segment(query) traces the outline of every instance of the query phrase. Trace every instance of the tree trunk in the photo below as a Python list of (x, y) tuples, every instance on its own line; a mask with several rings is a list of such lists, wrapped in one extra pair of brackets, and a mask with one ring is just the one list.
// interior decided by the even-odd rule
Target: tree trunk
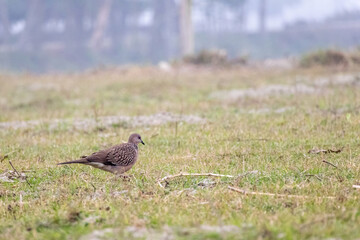
[(110, 24), (109, 24), (111, 32), (110, 33), (112, 37), (113, 41), (115, 41), (116, 44), (121, 46), (126, 34), (127, 29), (126, 20), (129, 13), (128, 10), (128, 2), (126, 1), (121, 2), (116, 0), (113, 4), (113, 9), (114, 7), (115, 11), (112, 11)]
[(177, 45), (178, 33), (177, 29), (178, 21), (177, 8), (174, 0), (156, 0), (154, 8), (154, 19), (153, 28), (151, 32), (151, 52), (150, 52), (152, 59), (159, 60), (166, 60), (177, 55), (178, 43)]
[(180, 30), (181, 40), (181, 51), (183, 56), (190, 55), (194, 53), (194, 42), (193, 37), (192, 16), (191, 17), (192, 10), (192, 0), (181, 0), (180, 7), (180, 26), (181, 32)]
[(98, 50), (103, 47), (104, 47), (104, 38), (107, 27), (108, 27), (110, 14), (111, 12), (112, 0), (104, 0), (102, 5), (98, 13), (94, 28), (93, 33), (91, 37), (90, 42), (89, 44), (91, 48)]
[(40, 0), (29, 0), (28, 3), (29, 5), (26, 18), (26, 26), (22, 35), (20, 39), (20, 47), (24, 48), (28, 50), (34, 50), (41, 45), (41, 22), (43, 14), (42, 10), (43, 10)]
[[(10, 24), (8, 14), (8, 10), (6, 2), (5, 1), (7, 0), (0, 0), (0, 19), (3, 30), (3, 35), (2, 39), (6, 45), (10, 37)], [(1, 37), (0, 39), (1, 41)]]
[(236, 30), (240, 32), (243, 32), (244, 31), (245, 23), (245, 5), (243, 2), (241, 5), (240, 3), (238, 14), (237, 13), (239, 23)]
[(259, 3), (259, 32), (263, 34), (264, 33), (266, 32), (266, 24), (267, 20), (266, 9), (266, 0), (260, 0)]
[(85, 35), (83, 23), (85, 14), (84, 11), (84, 7), (80, 1), (74, 1), (73, 3), (69, 4), (67, 8), (68, 12), (68, 16), (66, 20), (66, 33), (65, 33), (67, 44), (70, 49), (78, 49), (85, 45), (84, 38), (84, 33)]

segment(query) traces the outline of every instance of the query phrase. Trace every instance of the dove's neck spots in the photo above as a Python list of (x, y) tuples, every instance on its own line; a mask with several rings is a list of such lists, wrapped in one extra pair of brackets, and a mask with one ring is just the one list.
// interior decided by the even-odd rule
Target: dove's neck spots
[(137, 151), (138, 149), (138, 148), (137, 144), (132, 143), (134, 144), (132, 144)]

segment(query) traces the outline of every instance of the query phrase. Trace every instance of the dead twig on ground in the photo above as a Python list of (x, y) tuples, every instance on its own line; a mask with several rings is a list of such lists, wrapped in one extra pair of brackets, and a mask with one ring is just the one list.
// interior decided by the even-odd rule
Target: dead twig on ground
[[(19, 173), (15, 168), (11, 162), (10, 160), (9, 163), (15, 172), (18, 176), (20, 179), (22, 177)], [(28, 181), (26, 175), (24, 178), (27, 183), (30, 187), (32, 187), (30, 183)]]
[(166, 176), (158, 181), (158, 185), (162, 188), (165, 188), (161, 183), (165, 181), (179, 177), (186, 176), (196, 176), (194, 177), (202, 176), (217, 177), (221, 177), (234, 178), (234, 176), (230, 175), (226, 175), (210, 173), (181, 173), (179, 174)]
[(18, 177), (22, 177), (21, 176), (15, 168), (11, 162), (10, 160), (9, 163), (15, 172), (18, 176)]
[(335, 168), (339, 168), (337, 166), (332, 163), (325, 160), (322, 160), (322, 162), (323, 162), (330, 165)]
[(238, 138), (229, 138), (216, 140), (219, 142), (230, 141), (244, 142), (261, 141), (268, 142), (266, 141), (270, 141), (273, 139), (263, 138), (240, 138), (236, 137)]
[(264, 138), (244, 138), (246, 139), (237, 138), (236, 141), (240, 142), (255, 141), (269, 141), (272, 139)]
[(308, 174), (304, 176), (309, 177), (314, 177), (318, 179), (320, 181), (322, 181), (322, 179), (318, 176), (314, 174)]
[[(300, 195), (279, 194), (278, 194), (262, 192), (258, 192), (246, 191), (245, 190), (230, 186), (228, 186), (229, 189), (233, 191), (241, 193), (245, 195), (258, 195), (269, 196), (280, 197), (297, 198), (302, 198), (300, 199), (309, 198), (313, 198), (312, 196)], [(327, 196), (325, 197), (315, 197), (318, 198), (330, 199), (334, 199), (337, 197), (331, 196)]]
[(331, 153), (338, 153), (343, 152), (341, 151), (345, 148), (343, 147), (340, 149), (335, 150), (329, 149), (320, 149), (314, 148), (308, 151), (309, 154), (317, 154), (322, 153), (326, 154)]
[(97, 189), (96, 188), (93, 183), (90, 182), (90, 183), (94, 190), (95, 193)]
[(353, 185), (352, 187), (356, 189), (360, 189), (360, 185)]
[(216, 177), (237, 178), (236, 179), (243, 177), (244, 177), (250, 174), (255, 174), (259, 172), (256, 169), (255, 171), (251, 171), (240, 174), (236, 176), (230, 175), (226, 175), (211, 173), (178, 173), (180, 174), (166, 176), (159, 180), (158, 179), (158, 184), (161, 188), (165, 188), (165, 186), (161, 183), (163, 182), (172, 179), (185, 176), (190, 176), (197, 177), (201, 176)]

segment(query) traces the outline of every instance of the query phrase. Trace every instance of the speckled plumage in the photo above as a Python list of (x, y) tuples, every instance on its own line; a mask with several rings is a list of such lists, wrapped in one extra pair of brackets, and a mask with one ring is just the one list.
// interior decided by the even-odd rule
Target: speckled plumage
[(107, 149), (96, 152), (88, 156), (84, 156), (80, 159), (72, 161), (60, 163), (57, 165), (67, 164), (71, 164), (76, 163), (88, 165), (116, 174), (122, 174), (132, 168), (132, 166), (136, 163), (138, 156), (138, 144), (141, 143), (145, 145), (142, 140), (140, 135), (135, 133), (135, 134), (130, 135), (128, 142), (122, 144), (116, 145)]

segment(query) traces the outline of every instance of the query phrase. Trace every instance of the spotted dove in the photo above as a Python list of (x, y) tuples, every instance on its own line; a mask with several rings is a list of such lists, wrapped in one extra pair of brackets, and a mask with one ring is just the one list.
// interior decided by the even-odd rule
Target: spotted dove
[(59, 163), (58, 165), (78, 163), (92, 166), (118, 175), (122, 174), (131, 169), (134, 164), (136, 163), (138, 155), (138, 144), (140, 143), (145, 144), (142, 140), (140, 135), (136, 133), (130, 135), (127, 143), (116, 145), (107, 149), (96, 152), (88, 156), (83, 156), (77, 160)]

